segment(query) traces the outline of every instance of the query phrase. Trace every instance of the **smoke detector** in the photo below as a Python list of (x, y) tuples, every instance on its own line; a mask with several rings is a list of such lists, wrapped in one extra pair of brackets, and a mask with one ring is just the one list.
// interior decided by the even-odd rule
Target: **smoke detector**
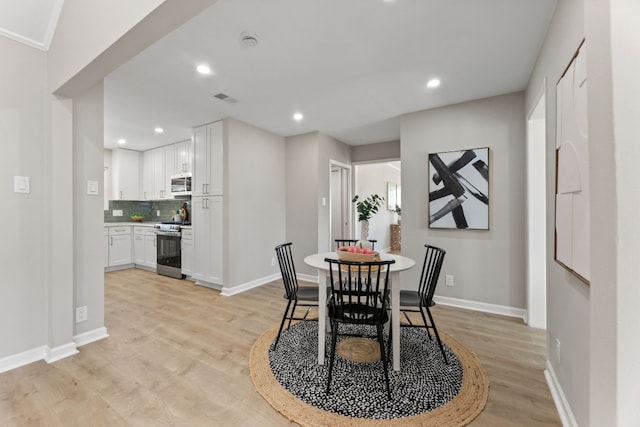
[(250, 47), (255, 47), (258, 43), (258, 37), (256, 33), (249, 31), (243, 31), (240, 36), (240, 40), (243, 46)]

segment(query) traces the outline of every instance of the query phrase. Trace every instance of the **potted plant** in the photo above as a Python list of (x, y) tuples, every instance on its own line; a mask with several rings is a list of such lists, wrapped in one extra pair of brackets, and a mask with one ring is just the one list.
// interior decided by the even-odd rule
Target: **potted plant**
[(376, 194), (372, 194), (361, 201), (359, 195), (355, 195), (351, 202), (356, 203), (356, 209), (358, 213), (358, 220), (361, 225), (361, 230), (360, 239), (365, 241), (368, 237), (369, 220), (374, 214), (378, 212), (380, 206), (385, 199)]

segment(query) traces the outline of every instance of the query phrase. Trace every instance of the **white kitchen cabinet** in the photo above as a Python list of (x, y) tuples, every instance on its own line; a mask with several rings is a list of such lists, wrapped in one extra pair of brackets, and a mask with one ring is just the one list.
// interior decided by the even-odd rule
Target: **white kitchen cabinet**
[(156, 268), (157, 251), (156, 250), (156, 235), (153, 227), (136, 226), (134, 229), (134, 262), (136, 265), (143, 266), (154, 269)]
[(223, 285), (223, 196), (212, 196), (210, 197), (192, 197), (192, 203), (193, 257), (193, 265), (191, 277), (197, 281), (212, 284)]
[(192, 276), (193, 264), (194, 251), (193, 236), (193, 230), (189, 228), (182, 228), (181, 233), (181, 273), (188, 276)]
[(113, 227), (109, 227), (109, 240), (108, 244), (109, 248), (109, 267), (131, 264), (133, 263), (131, 226), (115, 226)]
[(141, 196), (143, 200), (152, 200), (155, 190), (154, 165), (154, 154), (151, 149), (143, 152), (142, 157), (142, 192)]
[(104, 237), (103, 256), (103, 260), (104, 266), (105, 268), (109, 266), (109, 240), (108, 227), (104, 227)]
[(172, 199), (170, 188), (170, 178), (172, 168), (167, 169), (167, 164), (173, 165), (174, 161), (174, 148), (172, 145), (145, 151), (143, 155), (143, 186), (142, 196), (144, 200), (151, 200)]
[(193, 184), (192, 186), (193, 196), (202, 196), (223, 195), (223, 142), (223, 122), (220, 121), (195, 128), (193, 133), (194, 147)]
[(120, 149), (112, 149), (112, 200), (138, 200), (140, 197), (140, 167), (141, 159), (140, 152), (132, 150)]
[(174, 144), (175, 154), (175, 159), (174, 166), (172, 174), (177, 174), (191, 172), (193, 171), (193, 139), (188, 140), (184, 141)]

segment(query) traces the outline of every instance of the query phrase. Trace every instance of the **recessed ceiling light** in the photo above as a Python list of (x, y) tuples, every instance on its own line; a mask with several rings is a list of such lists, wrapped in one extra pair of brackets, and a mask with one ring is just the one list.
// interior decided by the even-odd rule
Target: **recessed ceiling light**
[(299, 113), (294, 113), (293, 115), (293, 119), (297, 121), (301, 121), (303, 118), (303, 114), (302, 114), (298, 112)]
[(432, 79), (428, 81), (427, 86), (427, 87), (432, 88), (438, 87), (440, 84), (441, 83), (439, 79)]
[(198, 73), (205, 75), (207, 75), (211, 74), (211, 70), (209, 66), (207, 65), (202, 64), (202, 65), (197, 66), (197, 69)]
[(123, 145), (126, 144), (126, 139), (118, 139), (117, 142), (119, 145)]
[(162, 134), (164, 131), (164, 129), (160, 127), (157, 127), (154, 129), (155, 133), (160, 134)]

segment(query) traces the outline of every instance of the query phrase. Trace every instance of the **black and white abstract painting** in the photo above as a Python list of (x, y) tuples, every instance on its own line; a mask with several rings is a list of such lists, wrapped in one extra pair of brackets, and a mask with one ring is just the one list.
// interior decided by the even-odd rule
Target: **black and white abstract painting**
[(467, 150), (436, 153), (429, 154), (429, 228), (458, 229), (474, 229), (489, 230), (489, 147)]

